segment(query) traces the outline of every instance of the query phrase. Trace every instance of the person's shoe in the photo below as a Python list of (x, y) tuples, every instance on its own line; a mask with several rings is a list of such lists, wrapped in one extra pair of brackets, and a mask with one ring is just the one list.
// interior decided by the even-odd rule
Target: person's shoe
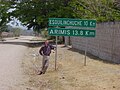
[(37, 75), (39, 75), (43, 74), (41, 70), (40, 73)]
[(41, 73), (44, 74), (45, 74), (45, 72)]

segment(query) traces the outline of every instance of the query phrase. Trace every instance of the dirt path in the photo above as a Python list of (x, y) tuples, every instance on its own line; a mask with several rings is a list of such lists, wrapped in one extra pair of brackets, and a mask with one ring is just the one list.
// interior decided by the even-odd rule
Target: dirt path
[(21, 77), (22, 75), (21, 66), (20, 66), (22, 58), (24, 51), (26, 48), (25, 46), (13, 45), (7, 45), (9, 44), (1, 45), (0, 43), (0, 90), (12, 90), (17, 87), (18, 84), (20, 84), (22, 77)]
[[(27, 87), (23, 85), (25, 77), (22, 70), (21, 66), (22, 64), (22, 60), (25, 53), (27, 49), (27, 47), (22, 45), (12, 44), (0, 44), (0, 90), (26, 90), (25, 88)], [(5, 42), (15, 42), (26, 41), (24, 40), (17, 39), (11, 38), (7, 38), (7, 41)], [(31, 39), (33, 37), (29, 38), (31, 37), (21, 37), (19, 38), (29, 39), (27, 38)]]
[(48, 70), (46, 74), (41, 76), (37, 75), (37, 71), (36, 70), (41, 68), (41, 64), (42, 58), (41, 56), (38, 56), (37, 57), (39, 48), (29, 48), (28, 54), (24, 55), (26, 56), (25, 60), (23, 60), (23, 65), (25, 76), (26, 74), (29, 78), (28, 82), (25, 84), (37, 89), (32, 89), (35, 90), (120, 90), (120, 65), (116, 65), (99, 61), (101, 59), (92, 56), (88, 57), (87, 58), (87, 66), (85, 66), (83, 65), (84, 55), (75, 51), (70, 48), (67, 48), (60, 45), (58, 48), (58, 62), (57, 67), (58, 67), (57, 71), (54, 71), (54, 56), (53, 52), (50, 59), (50, 65)]

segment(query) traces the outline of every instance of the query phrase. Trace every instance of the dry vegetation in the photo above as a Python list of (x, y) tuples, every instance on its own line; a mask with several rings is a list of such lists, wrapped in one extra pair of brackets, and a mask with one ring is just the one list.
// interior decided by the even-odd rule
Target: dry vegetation
[(38, 56), (38, 52), (39, 48), (29, 48), (28, 53), (26, 53), (25, 58), (23, 61), (22, 66), (24, 70), (24, 74), (28, 77), (29, 77), (28, 81), (26, 81), (25, 85), (29, 86), (28, 90), (120, 90), (120, 84), (119, 86), (120, 78), (120, 65), (112, 64), (103, 62), (98, 58), (89, 55), (89, 57), (87, 57), (87, 66), (85, 66), (83, 65), (84, 55), (83, 56), (82, 52), (78, 52), (69, 48), (63, 47), (61, 44), (58, 48), (58, 56), (57, 71), (54, 70), (54, 54), (53, 52), (51, 56), (50, 65), (48, 71), (47, 70), (46, 74), (42, 75), (41, 76), (37, 75), (38, 70), (40, 70), (41, 66), (42, 57), (40, 56)]

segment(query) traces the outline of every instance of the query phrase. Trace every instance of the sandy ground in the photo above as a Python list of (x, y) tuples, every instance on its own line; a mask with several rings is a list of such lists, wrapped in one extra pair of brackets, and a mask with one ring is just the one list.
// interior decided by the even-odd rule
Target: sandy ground
[[(23, 85), (25, 80), (26, 79), (27, 79), (23, 73), (21, 65), (22, 65), (22, 60), (25, 53), (27, 49), (27, 47), (23, 45), (15, 44), (16, 43), (12, 44), (4, 44), (0, 43), (0, 90), (26, 90), (27, 87)], [(22, 42), (26, 42), (26, 40), (29, 41), (26, 39), (30, 39), (34, 37), (21, 37), (18, 39), (10, 38), (6, 38), (6, 41), (4, 42), (17, 42), (15, 43)]]
[(2, 45), (0, 43), (0, 90), (15, 90), (16, 86), (17, 88), (20, 83), (21, 83), (22, 79), (21, 81), (22, 77), (21, 64), (21, 62), (22, 58), (21, 58), (23, 55), (24, 51), (26, 48), (25, 46), (9, 45), (8, 44)]
[(12, 44), (14, 43), (8, 44), (0, 44), (0, 90), (120, 90), (120, 65), (114, 64), (109, 63), (101, 61), (100, 59), (90, 55), (87, 58), (87, 66), (84, 66), (84, 56), (82, 51), (78, 52), (74, 50), (69, 47), (64, 47), (64, 45), (59, 45), (58, 48), (58, 53), (57, 70), (55, 71), (54, 65), (55, 53), (52, 53), (50, 59), (50, 64), (46, 74), (42, 75), (37, 75), (38, 72), (41, 68), (42, 57), (40, 56), (38, 52), (40, 47), (34, 48), (27, 47), (21, 44), (20, 44), (22, 42), (28, 42), (29, 38), (30, 39), (34, 37), (20, 37), (19, 39), (7, 38), (5, 42), (9, 41), (10, 42), (21, 42), (17, 44)]
[[(120, 90), (120, 65), (113, 64), (101, 61), (100, 59), (90, 55), (87, 58), (87, 66), (84, 66), (83, 61), (84, 63), (84, 57), (83, 52), (78, 52), (68, 47), (63, 47), (63, 45), (59, 45), (58, 48), (58, 54), (57, 69), (55, 72), (54, 67), (54, 60), (55, 54), (53, 53), (51, 54), (50, 61), (50, 65), (48, 71), (43, 75), (37, 75), (38, 70), (42, 69), (41, 68), (41, 65), (42, 57), (38, 55), (38, 52), (39, 48), (29, 48), (28, 52), (26, 53), (25, 58), (23, 61), (22, 66), (24, 70), (24, 74), (28, 77), (29, 77), (28, 81), (25, 83), (27, 86), (31, 86), (30, 90)], [(33, 88), (35, 89), (32, 89)]]

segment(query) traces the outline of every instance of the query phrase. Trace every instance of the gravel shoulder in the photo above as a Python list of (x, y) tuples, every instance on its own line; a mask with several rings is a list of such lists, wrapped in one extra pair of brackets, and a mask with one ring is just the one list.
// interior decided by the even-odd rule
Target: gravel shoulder
[[(27, 47), (21, 44), (18, 44), (18, 42), (24, 42), (29, 41), (25, 39), (30, 39), (34, 37), (18, 37), (21, 39), (8, 38), (7, 37), (5, 42), (14, 42), (14, 44), (10, 44), (8, 43), (6, 44), (0, 43), (0, 90), (26, 90), (27, 86), (24, 85), (24, 83), (27, 79), (28, 78), (24, 75), (22, 67), (22, 61), (24, 57), (24, 55), (28, 49)], [(23, 40), (24, 39), (26, 40)]]

